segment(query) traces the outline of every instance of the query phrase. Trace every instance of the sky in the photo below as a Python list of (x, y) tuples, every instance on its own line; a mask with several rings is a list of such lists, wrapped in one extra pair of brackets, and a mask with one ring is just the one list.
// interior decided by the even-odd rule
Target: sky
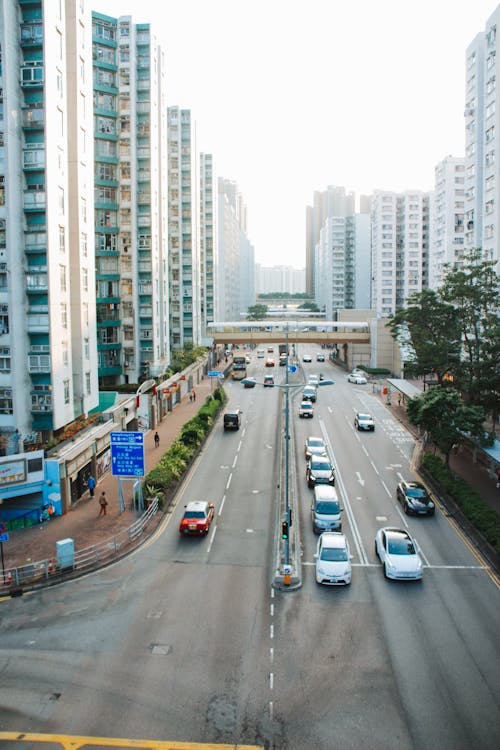
[(361, 195), (377, 190), (433, 190), (435, 165), (447, 155), (464, 156), (465, 49), (485, 27), (499, 0), (402, 0), (140, 0), (93, 0), (92, 9), (116, 17), (130, 14), (134, 23), (150, 23), (167, 57), (167, 105), (190, 109), (196, 125), (198, 151), (213, 153), (217, 175), (236, 182), (248, 208), (248, 235), (255, 248), (255, 261), (265, 266), (290, 265), (299, 268), (305, 265), (305, 206), (312, 205), (314, 192), (335, 184)]

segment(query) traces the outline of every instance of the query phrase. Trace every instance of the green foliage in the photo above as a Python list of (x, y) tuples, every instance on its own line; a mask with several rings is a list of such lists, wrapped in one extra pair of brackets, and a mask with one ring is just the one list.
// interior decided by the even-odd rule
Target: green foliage
[(414, 372), (418, 375), (433, 371), (439, 383), (445, 373), (450, 371), (459, 358), (460, 346), (460, 329), (454, 306), (441, 300), (438, 293), (432, 290), (426, 289), (421, 292), (413, 294), (408, 298), (407, 307), (397, 311), (387, 324), (394, 338), (401, 344), (407, 346), (407, 356), (413, 367)]
[(247, 314), (247, 320), (262, 320), (267, 318), (268, 306), (263, 304), (258, 304), (248, 307)]
[(408, 415), (411, 423), (430, 433), (433, 441), (445, 455), (447, 462), (453, 445), (462, 442), (465, 437), (479, 440), (484, 433), (483, 424), (485, 417), (484, 410), (463, 403), (458, 392), (452, 389), (437, 386), (410, 400), (407, 407)]
[(320, 309), (314, 301), (306, 301), (297, 307), (299, 308), (297, 309), (305, 310), (313, 312), (320, 312)]
[(177, 373), (181, 372), (187, 368), (201, 357), (205, 355), (208, 350), (207, 347), (198, 347), (194, 349), (187, 347), (185, 349), (178, 351), (174, 351), (172, 354), (172, 360), (162, 379), (170, 377)]
[(149, 496), (157, 495), (162, 499), (176, 488), (196, 455), (198, 449), (209, 433), (216, 418), (227, 398), (223, 389), (219, 388), (208, 396), (197, 415), (185, 423), (179, 435), (173, 442), (167, 451), (162, 456), (159, 462), (148, 474), (145, 478), (143, 486), (145, 493)]
[(452, 498), (475, 528), (483, 535), (496, 551), (500, 554), (500, 514), (494, 509), (487, 505), (477, 493), (462, 479), (456, 476), (449, 470), (438, 456), (426, 452), (422, 459), (422, 467), (442, 490)]

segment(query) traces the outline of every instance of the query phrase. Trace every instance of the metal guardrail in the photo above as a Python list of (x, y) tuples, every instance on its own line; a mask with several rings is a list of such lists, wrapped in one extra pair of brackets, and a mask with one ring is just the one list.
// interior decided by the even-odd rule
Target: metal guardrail
[(154, 498), (149, 506), (141, 516), (129, 526), (108, 539), (75, 552), (72, 565), (64, 568), (59, 567), (56, 560), (50, 559), (11, 568), (6, 568), (0, 576), (0, 595), (20, 596), (25, 590), (31, 590), (79, 576), (93, 569), (103, 566), (134, 548), (143, 538), (145, 530), (158, 511), (159, 502), (158, 498)]

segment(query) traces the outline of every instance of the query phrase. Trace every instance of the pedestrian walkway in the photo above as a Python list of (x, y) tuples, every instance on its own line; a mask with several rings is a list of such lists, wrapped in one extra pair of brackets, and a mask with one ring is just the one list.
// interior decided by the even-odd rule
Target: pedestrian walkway
[[(30, 563), (56, 558), (56, 542), (69, 538), (73, 540), (75, 552), (111, 538), (118, 532), (131, 526), (138, 516), (132, 505), (132, 482), (124, 482), (125, 511), (119, 512), (118, 479), (107, 472), (98, 482), (92, 499), (88, 491), (64, 516), (56, 516), (38, 525), (9, 532), (9, 541), (2, 544), (5, 569), (22, 566)], [(156, 428), (159, 436), (159, 446), (155, 447), (154, 430), (145, 433), (145, 452), (146, 474), (154, 467), (180, 432), (184, 424), (195, 415), (210, 393), (215, 387), (210, 378), (206, 377), (195, 385), (196, 399), (192, 400), (187, 393), (181, 400)], [(106, 515), (99, 516), (99, 496), (104, 490), (108, 503)]]
[[(450, 457), (450, 469), (468, 483), (486, 503), (500, 513), (500, 488), (496, 487), (497, 480), (495, 476), (491, 476), (486, 466), (477, 462), (474, 462), (472, 452), (464, 447), (460, 447), (457, 453), (452, 453)], [(397, 394), (392, 393), (391, 404), (387, 405), (387, 397), (383, 393), (383, 387), (376, 394), (380, 401), (393, 415), (401, 423), (418, 439), (419, 435), (418, 429), (409, 422), (406, 408), (402, 400), (399, 404)]]

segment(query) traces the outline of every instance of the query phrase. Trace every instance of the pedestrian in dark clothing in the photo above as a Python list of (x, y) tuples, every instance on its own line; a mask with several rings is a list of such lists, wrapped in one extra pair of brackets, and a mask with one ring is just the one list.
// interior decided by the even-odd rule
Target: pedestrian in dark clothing
[(194, 389), (192, 391), (192, 398), (193, 402), (196, 401), (196, 393)]
[(102, 491), (102, 492), (99, 498), (99, 503), (100, 507), (99, 516), (108, 514), (107, 513), (106, 509), (108, 504), (105, 494), (105, 491)]
[(154, 438), (155, 447), (158, 448), (160, 443), (160, 439), (158, 433), (156, 432), (155, 431)]
[(96, 484), (96, 481), (92, 474), (88, 478), (87, 482), (87, 486), (89, 490), (90, 496), (90, 497), (94, 497), (94, 492)]
[(189, 399), (191, 403), (193, 400), (193, 395), (191, 391), (189, 394)]

